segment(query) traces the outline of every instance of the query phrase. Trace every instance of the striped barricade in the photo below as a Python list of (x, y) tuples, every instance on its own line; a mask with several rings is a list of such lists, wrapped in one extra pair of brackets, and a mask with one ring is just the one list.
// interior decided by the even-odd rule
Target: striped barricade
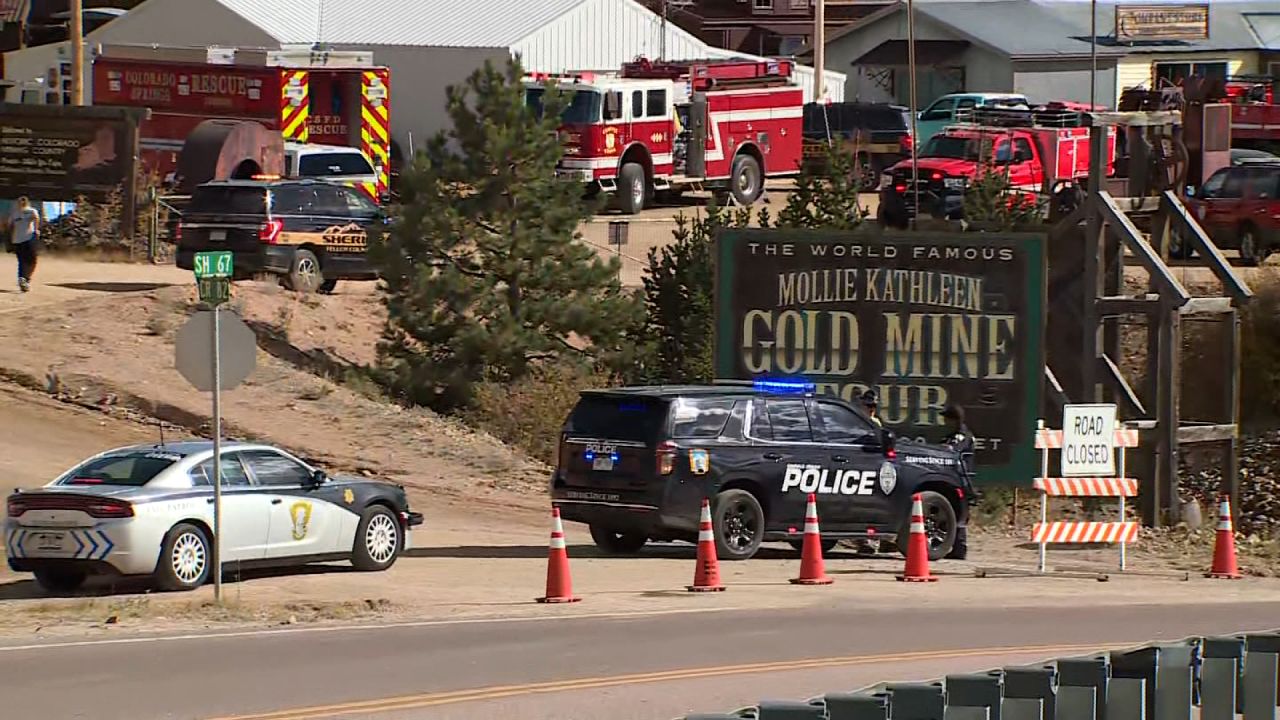
[[(1138, 495), (1138, 480), (1125, 477), (1125, 450), (1139, 445), (1139, 431), (1132, 428), (1120, 428), (1115, 431), (1114, 445), (1116, 449), (1119, 477), (1049, 477), (1049, 451), (1062, 449), (1064, 431), (1044, 428), (1043, 421), (1039, 421), (1035, 437), (1035, 446), (1042, 456), (1041, 476), (1034, 480), (1033, 486), (1041, 492), (1041, 521), (1033, 525), (1031, 538), (1039, 547), (1039, 572), (1045, 572), (1047, 545), (1053, 543), (1105, 543), (1119, 545), (1121, 571), (1126, 568), (1126, 546), (1138, 539), (1138, 523), (1126, 520), (1125, 499)], [(1095, 497), (1116, 498), (1118, 502), (1118, 522), (1076, 521), (1048, 521), (1049, 497), (1067, 497), (1076, 498)]]

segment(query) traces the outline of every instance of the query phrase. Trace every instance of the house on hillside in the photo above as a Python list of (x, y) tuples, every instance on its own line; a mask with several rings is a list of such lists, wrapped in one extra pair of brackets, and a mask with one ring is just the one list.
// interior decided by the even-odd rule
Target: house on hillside
[[(668, 19), (710, 45), (734, 51), (764, 56), (793, 56), (811, 44), (814, 31), (814, 0), (643, 0), (657, 15), (666, 12)], [(834, 33), (855, 21), (891, 4), (894, 0), (826, 0), (824, 17), (827, 35)]]

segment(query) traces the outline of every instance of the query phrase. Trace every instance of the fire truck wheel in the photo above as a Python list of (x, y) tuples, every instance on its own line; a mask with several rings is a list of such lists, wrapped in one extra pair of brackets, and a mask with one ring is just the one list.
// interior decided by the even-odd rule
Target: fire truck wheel
[(753, 157), (744, 153), (735, 157), (732, 167), (730, 180), (732, 193), (736, 202), (743, 207), (753, 204), (763, 191), (762, 171), (759, 162)]
[(286, 280), (288, 288), (296, 292), (308, 294), (316, 292), (323, 281), (320, 264), (317, 258), (309, 249), (298, 249), (294, 254)]
[(643, 168), (639, 163), (630, 162), (623, 165), (619, 174), (618, 183), (618, 204), (621, 211), (625, 214), (635, 214), (644, 209), (648, 193), (647, 182)]

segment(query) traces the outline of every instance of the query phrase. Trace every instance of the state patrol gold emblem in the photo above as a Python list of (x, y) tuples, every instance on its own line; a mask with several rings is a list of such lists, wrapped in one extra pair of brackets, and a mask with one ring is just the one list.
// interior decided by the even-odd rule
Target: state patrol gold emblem
[(354, 492), (349, 488), (344, 491), (343, 500), (348, 504), (352, 504), (354, 501)]

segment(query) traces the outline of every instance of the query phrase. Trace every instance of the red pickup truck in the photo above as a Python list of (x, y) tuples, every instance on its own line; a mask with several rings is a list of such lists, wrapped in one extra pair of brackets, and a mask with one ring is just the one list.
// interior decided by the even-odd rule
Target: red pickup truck
[[(984, 166), (992, 166), (1007, 173), (1013, 189), (1028, 193), (1051, 194), (1066, 184), (1080, 182), (1087, 178), (1090, 164), (1089, 131), (1081, 112), (1047, 105), (1033, 110), (977, 109), (963, 123), (951, 126), (929, 140), (919, 152), (919, 213), (939, 218), (958, 219), (962, 216), (964, 195), (970, 184), (977, 179)], [(891, 166), (881, 178), (879, 218), (884, 225), (904, 227), (917, 210), (914, 206), (916, 194), (912, 189), (912, 162), (908, 159)], [(1108, 175), (1114, 174), (1115, 134), (1109, 136)]]

